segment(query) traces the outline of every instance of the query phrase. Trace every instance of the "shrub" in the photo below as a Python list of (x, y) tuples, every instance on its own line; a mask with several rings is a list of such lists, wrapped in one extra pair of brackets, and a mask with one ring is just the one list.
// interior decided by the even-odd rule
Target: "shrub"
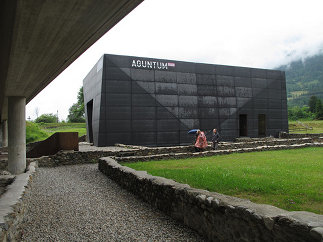
[(42, 114), (42, 115), (38, 117), (35, 121), (37, 123), (57, 123), (57, 116), (53, 114)]
[(42, 140), (47, 138), (48, 136), (46, 132), (42, 131), (38, 125), (38, 124), (31, 122), (27, 121), (26, 124), (26, 143), (34, 142), (37, 141)]

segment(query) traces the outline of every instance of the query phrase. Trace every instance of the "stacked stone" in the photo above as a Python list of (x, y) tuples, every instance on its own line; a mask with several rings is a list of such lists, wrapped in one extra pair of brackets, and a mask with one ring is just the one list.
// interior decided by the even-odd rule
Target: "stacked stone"
[(255, 204), (247, 200), (241, 199), (203, 190), (191, 188), (187, 185), (180, 184), (168, 179), (149, 175), (145, 172), (137, 171), (127, 167), (123, 167), (111, 158), (101, 158), (99, 162), (99, 170), (122, 186), (162, 211), (192, 228), (211, 241), (314, 241), (322, 241), (323, 237), (323, 215), (306, 212), (289, 212), (269, 205), (259, 204)]

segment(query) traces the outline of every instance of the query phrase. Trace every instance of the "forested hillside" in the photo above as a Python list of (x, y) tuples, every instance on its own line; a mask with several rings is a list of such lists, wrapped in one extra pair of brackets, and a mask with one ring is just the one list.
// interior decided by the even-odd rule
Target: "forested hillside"
[(323, 53), (303, 60), (295, 61), (287, 65), (277, 68), (286, 72), (287, 89), (288, 106), (300, 106), (307, 105), (310, 97), (315, 96), (323, 100)]

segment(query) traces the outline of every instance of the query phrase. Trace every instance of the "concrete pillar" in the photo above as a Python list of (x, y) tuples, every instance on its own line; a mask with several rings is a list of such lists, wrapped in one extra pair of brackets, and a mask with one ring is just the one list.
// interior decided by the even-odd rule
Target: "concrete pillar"
[(4, 120), (2, 123), (1, 127), (2, 129), (2, 147), (4, 147), (8, 146), (8, 131), (7, 120)]
[(26, 97), (8, 97), (8, 157), (8, 171), (13, 174), (20, 174), (24, 172), (26, 168), (26, 128), (25, 115)]

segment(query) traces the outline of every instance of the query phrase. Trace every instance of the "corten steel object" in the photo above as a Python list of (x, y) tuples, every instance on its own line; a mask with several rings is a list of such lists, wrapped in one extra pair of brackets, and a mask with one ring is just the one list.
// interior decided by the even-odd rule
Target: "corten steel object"
[(45, 140), (37, 143), (31, 150), (27, 152), (27, 158), (35, 158), (43, 156), (56, 154), (58, 151), (63, 150), (72, 150), (77, 151), (79, 150), (78, 139), (78, 133), (76, 132), (57, 132)]

